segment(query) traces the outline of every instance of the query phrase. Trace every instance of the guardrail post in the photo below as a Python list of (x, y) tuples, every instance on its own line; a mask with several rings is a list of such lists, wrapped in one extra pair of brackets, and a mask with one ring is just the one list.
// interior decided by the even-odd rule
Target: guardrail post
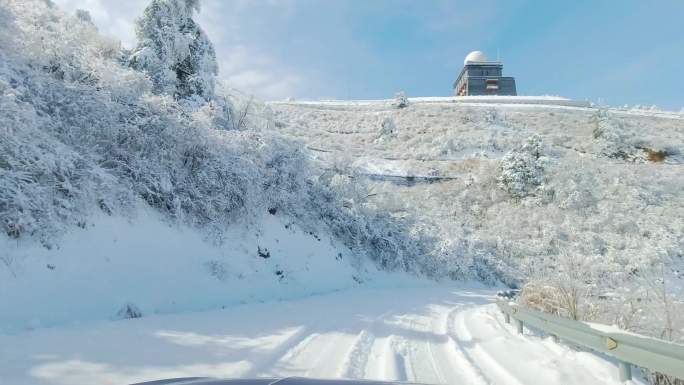
[(505, 322), (508, 324), (510, 324), (510, 314), (506, 313), (505, 314)]
[(625, 382), (632, 379), (631, 369), (631, 365), (628, 363), (623, 361), (619, 361), (619, 377), (620, 381)]
[(519, 320), (520, 319), (515, 319), (515, 321), (518, 335), (519, 334), (523, 334), (523, 321)]

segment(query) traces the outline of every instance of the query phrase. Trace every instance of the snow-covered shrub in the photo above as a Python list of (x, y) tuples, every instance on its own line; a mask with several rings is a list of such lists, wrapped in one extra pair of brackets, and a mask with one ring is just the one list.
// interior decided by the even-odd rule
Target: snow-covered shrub
[(487, 109), (484, 114), (483, 119), (485, 123), (490, 125), (494, 124), (498, 124), (505, 120), (506, 119), (502, 118), (501, 113), (496, 109)]
[(380, 142), (388, 140), (392, 138), (396, 138), (398, 133), (396, 125), (392, 117), (385, 117), (382, 121), (380, 127), (378, 131), (378, 135), (375, 142)]
[(522, 198), (534, 194), (544, 181), (544, 169), (546, 162), (543, 152), (541, 139), (538, 135), (534, 135), (526, 140), (522, 146), (510, 152), (503, 157), (500, 164), (500, 169), (499, 182), (500, 186), (514, 198)]
[(653, 162), (663, 162), (668, 158), (679, 153), (678, 149), (670, 143), (658, 141), (654, 142), (648, 133), (641, 132), (640, 127), (632, 127), (625, 121), (612, 116), (605, 110), (599, 110), (594, 117), (595, 127), (593, 131), (599, 150), (602, 155), (610, 158), (640, 163), (648, 161)]
[[(353, 250), (358, 251), (374, 260), (382, 268), (388, 270), (400, 270), (425, 273), (433, 264), (425, 259), (430, 255), (428, 248), (435, 243), (430, 240), (428, 235), (416, 229), (411, 221), (398, 221), (384, 211), (375, 209), (368, 201), (369, 192), (366, 186), (358, 176), (352, 178), (348, 176), (329, 172), (318, 178), (319, 183), (309, 190), (310, 197), (307, 201), (306, 211), (314, 213), (331, 229), (332, 234)], [(329, 204), (336, 201), (342, 204)]]
[(214, 94), (215, 78), (218, 71), (215, 52), (212, 44), (205, 33), (193, 19), (193, 13), (199, 9), (199, 0), (153, 0), (144, 11), (143, 16), (136, 21), (136, 33), (139, 42), (129, 58), (132, 67), (145, 72), (150, 76), (156, 93), (173, 95), (177, 99), (198, 98), (204, 100), (211, 100)]
[(103, 205), (108, 205), (104, 190), (110, 190), (107, 195), (114, 196), (117, 190), (111, 177), (92, 165), (87, 159), (59, 142), (55, 142), (53, 138), (22, 120), (11, 121), (6, 118), (13, 115), (6, 109), (5, 98), (0, 99), (0, 123), (5, 129), (0, 138), (0, 230), (10, 237), (17, 238), (28, 235), (34, 235), (46, 246), (52, 246), (51, 237), (67, 227), (82, 222), (87, 215), (89, 207), (83, 205), (84, 201), (99, 202)]
[(89, 12), (89, 11), (81, 9), (77, 9), (75, 13), (75, 16), (80, 20), (84, 22), (91, 23), (92, 23), (92, 18)]
[(399, 109), (408, 107), (409, 105), (409, 101), (407, 97), (403, 91), (399, 91), (394, 95), (394, 99), (392, 104), (395, 108), (399, 108)]
[(598, 110), (594, 117), (596, 125), (593, 131), (594, 138), (600, 143), (602, 153), (607, 157), (632, 161), (635, 159), (634, 148), (628, 144), (623, 124), (620, 121), (612, 119), (605, 110)]
[(576, 320), (593, 320), (596, 316), (596, 307), (592, 299), (597, 297), (604, 279), (615, 266), (610, 261), (595, 255), (586, 255), (562, 251), (558, 254), (541, 259), (535, 263), (534, 272), (526, 283), (521, 293), (520, 300), (525, 305), (536, 309)]

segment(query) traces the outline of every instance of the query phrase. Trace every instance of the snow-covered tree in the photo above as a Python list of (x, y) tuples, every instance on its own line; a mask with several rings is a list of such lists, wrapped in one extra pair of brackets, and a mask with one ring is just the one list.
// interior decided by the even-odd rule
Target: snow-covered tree
[(394, 138), (396, 138), (397, 134), (397, 128), (395, 123), (392, 117), (385, 117), (382, 122), (379, 130), (378, 131), (378, 135), (375, 141), (380, 142), (388, 140)]
[(500, 186), (512, 196), (516, 198), (522, 198), (531, 194), (543, 183), (544, 158), (542, 155), (542, 149), (541, 138), (536, 135), (531, 137), (519, 148), (506, 154), (501, 162), (499, 180)]
[(214, 94), (215, 80), (218, 70), (214, 48), (206, 34), (192, 18), (195, 11), (199, 11), (199, 0), (152, 0), (144, 12), (142, 17), (137, 20), (136, 31), (138, 42), (129, 59), (132, 67), (147, 73), (151, 79), (156, 93), (173, 95), (177, 99), (188, 99), (199, 98), (210, 101)]
[(394, 96), (393, 106), (397, 108), (404, 108), (409, 106), (409, 101), (407, 97), (403, 91), (399, 91), (401, 92), (397, 92)]

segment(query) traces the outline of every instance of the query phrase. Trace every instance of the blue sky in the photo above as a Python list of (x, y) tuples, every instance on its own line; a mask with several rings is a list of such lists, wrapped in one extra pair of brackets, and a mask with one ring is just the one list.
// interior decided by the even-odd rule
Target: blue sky
[[(452, 94), (451, 86), (468, 52), (478, 49), (495, 59), (498, 51), (504, 64), (504, 73), (516, 77), (519, 93), (526, 95), (556, 95), (616, 105), (629, 104), (655, 105), (678, 110), (684, 107), (684, 0), (647, 1), (623, 0), (528, 1), (524, 0), (493, 1), (389, 0), (205, 0), (198, 20), (215, 43), (221, 66), (221, 77), (234, 87), (266, 99), (293, 97), (300, 99), (336, 98), (345, 99), (386, 98), (403, 89), (408, 96), (439, 96)], [(117, 36), (128, 46), (134, 44), (133, 21), (147, 4), (147, 0), (54, 0), (68, 11), (78, 8), (90, 10), (94, 20), (104, 33)]]

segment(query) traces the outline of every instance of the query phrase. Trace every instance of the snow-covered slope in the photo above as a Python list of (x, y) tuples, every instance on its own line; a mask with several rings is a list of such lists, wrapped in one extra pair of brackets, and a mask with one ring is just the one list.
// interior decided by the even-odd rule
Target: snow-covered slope
[(39, 244), (3, 239), (0, 243), (6, 265), (0, 285), (0, 332), (13, 333), (22, 330), (82, 323), (103, 319), (118, 319), (133, 316), (126, 313), (129, 308), (140, 316), (185, 312), (220, 308), (246, 302), (288, 299), (353, 287), (369, 278), (378, 278), (374, 265), (357, 258), (337, 240), (324, 233), (306, 232), (285, 216), (267, 214), (252, 221), (240, 221), (228, 228), (221, 243), (207, 242), (205, 235), (198, 230), (166, 223), (152, 210), (142, 208), (135, 218), (125, 218), (102, 215), (95, 219), (84, 229), (76, 228), (61, 239), (58, 248), (49, 250)]

